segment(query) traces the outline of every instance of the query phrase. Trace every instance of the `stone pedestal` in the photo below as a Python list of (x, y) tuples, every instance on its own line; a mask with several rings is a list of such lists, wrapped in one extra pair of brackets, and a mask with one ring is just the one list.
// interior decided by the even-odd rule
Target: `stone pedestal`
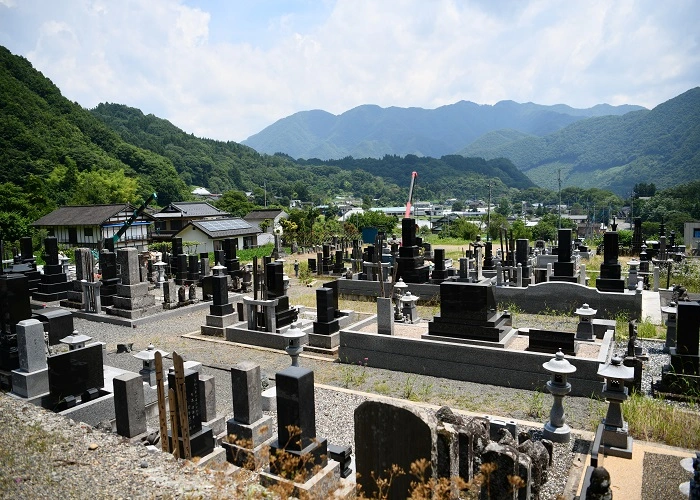
[(202, 334), (223, 337), (225, 336), (225, 328), (234, 324), (237, 320), (237, 315), (229, 301), (228, 294), (228, 281), (229, 277), (226, 275), (214, 275), (207, 278), (211, 283), (212, 289), (212, 304), (210, 307), (210, 314), (205, 317), (206, 324), (201, 327)]
[(222, 445), (226, 450), (227, 461), (235, 465), (253, 470), (257, 470), (266, 465), (269, 457), (268, 449), (273, 435), (272, 418), (262, 413), (260, 377), (260, 367), (250, 362), (242, 362), (235, 366), (231, 370), (234, 417), (226, 422), (227, 436)]
[(49, 392), (49, 385), (47, 359), (45, 351), (44, 330), (41, 322), (34, 319), (20, 321), (17, 325), (17, 344), (19, 360), (19, 368), (12, 371), (12, 392), (24, 398), (33, 398)]
[(106, 309), (107, 314), (132, 319), (140, 318), (154, 314), (158, 309), (155, 303), (155, 297), (149, 293), (149, 283), (141, 281), (141, 276), (138, 258), (138, 251), (134, 248), (118, 249), (117, 260), (120, 266), (120, 273), (121, 283), (116, 286), (116, 295), (112, 298), (113, 305)]
[(132, 373), (124, 373), (113, 378), (115, 415), (117, 434), (129, 438), (131, 438), (146, 432), (146, 416), (143, 386), (143, 381), (140, 375)]

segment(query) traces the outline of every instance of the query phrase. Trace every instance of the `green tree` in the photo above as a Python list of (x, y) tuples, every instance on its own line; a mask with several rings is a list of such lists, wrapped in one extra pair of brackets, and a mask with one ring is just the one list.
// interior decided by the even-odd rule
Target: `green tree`
[(496, 212), (491, 212), (490, 217), (490, 224), (488, 220), (489, 216), (487, 215), (483, 216), (483, 221), (487, 226), (487, 233), (490, 240), (494, 240), (499, 239), (502, 228), (508, 229), (509, 225), (506, 217), (500, 213)]
[(510, 231), (511, 230), (515, 239), (526, 239), (531, 240), (533, 237), (531, 228), (526, 227), (525, 222), (521, 219), (517, 219), (511, 223)]
[(498, 205), (495, 210), (498, 213), (506, 217), (510, 216), (512, 212), (512, 206), (510, 202), (507, 197), (502, 197), (500, 200)]
[(463, 217), (459, 217), (444, 227), (439, 236), (442, 237), (449, 237), (472, 241), (480, 234), (480, 229), (478, 225)]
[(545, 219), (541, 219), (532, 229), (532, 238), (536, 240), (541, 240), (546, 241), (555, 240), (557, 233), (557, 227), (549, 221)]
[(465, 206), (463, 202), (459, 201), (457, 201), (452, 204), (452, 208), (451, 208), (453, 212), (462, 212), (465, 210)]
[(80, 172), (78, 175), (77, 185), (68, 201), (72, 205), (114, 204), (123, 203), (137, 203), (139, 186), (137, 179), (125, 175), (124, 169), (120, 169), (115, 171), (100, 170)]
[(216, 207), (229, 213), (235, 217), (242, 217), (246, 215), (254, 209), (255, 205), (249, 201), (246, 195), (239, 191), (231, 190), (224, 193), (220, 199), (214, 203)]
[(349, 217), (348, 222), (350, 222), (360, 231), (368, 227), (375, 228), (388, 234), (393, 234), (396, 230), (398, 220), (396, 217), (388, 215), (378, 211), (369, 210), (361, 214), (354, 213)]

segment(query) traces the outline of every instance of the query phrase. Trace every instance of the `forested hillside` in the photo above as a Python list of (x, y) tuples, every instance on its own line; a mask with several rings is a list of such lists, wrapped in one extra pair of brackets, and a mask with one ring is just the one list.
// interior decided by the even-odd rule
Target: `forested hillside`
[(620, 194), (628, 194), (633, 185), (640, 182), (653, 182), (661, 189), (697, 179), (700, 166), (700, 88), (694, 88), (648, 111), (639, 111), (620, 116), (608, 116), (579, 121), (545, 137), (526, 137), (518, 140), (504, 141), (491, 147), (483, 140), (461, 151), (466, 156), (476, 155), (491, 158), (507, 157), (537, 184), (544, 187), (556, 188), (557, 173), (561, 168), (562, 184), (583, 187), (598, 187), (611, 189)]
[(463, 197), (468, 193), (483, 192), (492, 176), (495, 189), (502, 193), (530, 184), (509, 162), (455, 158), (442, 160), (393, 157), (375, 165), (349, 158), (335, 164), (313, 161), (298, 163), (284, 155), (262, 155), (250, 148), (236, 143), (199, 139), (152, 115), (145, 116), (140, 110), (117, 104), (102, 104), (89, 111), (63, 97), (55, 85), (32, 67), (28, 61), (0, 47), (0, 224), (0, 239), (15, 240), (28, 232), (28, 224), (60, 205), (139, 202), (152, 192), (158, 193), (158, 205), (189, 199), (192, 186), (203, 186), (213, 192), (252, 191), (258, 204), (286, 204), (291, 199), (321, 203), (332, 201), (336, 195), (351, 195), (381, 205), (406, 203), (408, 177), (413, 169), (421, 172), (423, 199), (432, 199), (436, 196)]
[(187, 186), (178, 177), (172, 164), (163, 157), (125, 142), (114, 132), (78, 105), (65, 99), (55, 85), (32, 67), (26, 59), (11, 54), (7, 49), (0, 46), (0, 183), (12, 182), (23, 187), (35, 177), (42, 180), (38, 185), (46, 189), (48, 198), (55, 203), (108, 203), (114, 201), (108, 192), (98, 192), (106, 184), (99, 179), (135, 177), (137, 184), (129, 187), (129, 192), (117, 195), (134, 201), (150, 192), (157, 191), (164, 202), (178, 198), (187, 193)]
[(411, 155), (403, 157), (388, 155), (380, 159), (367, 158), (363, 159), (346, 158), (341, 160), (297, 160), (300, 164), (337, 166), (346, 169), (360, 169), (373, 175), (393, 179), (399, 186), (408, 188), (410, 181), (410, 173), (415, 170), (419, 173), (417, 194), (424, 200), (435, 200), (454, 197), (461, 199), (470, 198), (474, 196), (483, 198), (488, 192), (489, 179), (493, 180), (493, 185), (498, 193), (505, 193), (509, 188), (526, 189), (535, 185), (507, 159), (495, 159), (487, 161), (481, 158), (467, 158), (457, 155), (448, 155), (438, 159)]
[(607, 115), (618, 115), (643, 108), (636, 106), (618, 106), (600, 105), (586, 109), (575, 109), (565, 105), (545, 106), (532, 103), (521, 104), (511, 101), (501, 101), (494, 105), (479, 105), (465, 100), (435, 109), (389, 107), (385, 109), (375, 105), (361, 105), (337, 116), (322, 110), (302, 111), (278, 121), (242, 142), (261, 152), (272, 154), (280, 152), (295, 158), (339, 159), (348, 156), (359, 158), (380, 158), (386, 155), (409, 155), (439, 157), (457, 152), (484, 134), (500, 129), (512, 129), (528, 135), (544, 136), (584, 118)]

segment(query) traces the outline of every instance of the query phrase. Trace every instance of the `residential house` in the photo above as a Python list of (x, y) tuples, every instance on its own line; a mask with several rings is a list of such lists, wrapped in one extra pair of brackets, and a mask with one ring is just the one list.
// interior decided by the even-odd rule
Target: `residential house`
[(174, 202), (165, 207), (157, 213), (152, 214), (155, 219), (155, 229), (152, 236), (154, 241), (168, 241), (191, 222), (210, 219), (219, 219), (231, 215), (218, 209), (207, 202), (199, 201), (201, 202)]
[(696, 221), (689, 222), (684, 222), (684, 243), (686, 247), (686, 252), (689, 254), (696, 255), (700, 254), (700, 222)]
[(223, 248), (222, 240), (232, 238), (238, 238), (238, 248), (244, 249), (253, 248), (258, 245), (258, 236), (261, 232), (259, 227), (240, 218), (221, 218), (217, 219), (195, 220), (188, 223), (184, 228), (177, 232), (174, 236), (182, 238), (183, 241), (194, 242), (198, 242), (195, 252), (212, 252)]
[[(55, 236), (59, 244), (69, 246), (102, 249), (104, 239), (112, 238), (136, 212), (137, 208), (128, 203), (123, 204), (75, 206), (63, 206), (40, 218), (30, 225), (47, 231), (49, 236)], [(125, 232), (115, 244), (115, 248), (126, 247), (147, 248), (150, 232), (154, 219), (152, 215), (142, 212), (132, 223)]]
[[(282, 234), (283, 232), (281, 222), (282, 219), (286, 219), (288, 215), (284, 210), (278, 209), (260, 209), (256, 210), (253, 210), (243, 217), (245, 221), (262, 229), (261, 225), (266, 226), (262, 232), (263, 234), (258, 237), (258, 245), (263, 245), (274, 241), (273, 233)], [(269, 221), (268, 223), (264, 224), (264, 221)]]

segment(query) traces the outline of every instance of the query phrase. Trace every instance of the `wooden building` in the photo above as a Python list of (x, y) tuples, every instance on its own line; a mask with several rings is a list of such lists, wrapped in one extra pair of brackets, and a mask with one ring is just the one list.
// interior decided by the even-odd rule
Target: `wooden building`
[(191, 222), (195, 221), (227, 217), (228, 213), (218, 209), (207, 202), (174, 202), (165, 207), (157, 213), (152, 214), (156, 221), (152, 237), (154, 241), (168, 241)]
[[(61, 207), (35, 221), (31, 226), (47, 230), (49, 236), (56, 236), (59, 244), (71, 247), (80, 247), (102, 249), (104, 239), (113, 237), (124, 225), (137, 209), (134, 205), (128, 204), (72, 206)], [(115, 245), (115, 248), (134, 247), (144, 251), (147, 247), (154, 219), (149, 213), (142, 213), (134, 221)]]

